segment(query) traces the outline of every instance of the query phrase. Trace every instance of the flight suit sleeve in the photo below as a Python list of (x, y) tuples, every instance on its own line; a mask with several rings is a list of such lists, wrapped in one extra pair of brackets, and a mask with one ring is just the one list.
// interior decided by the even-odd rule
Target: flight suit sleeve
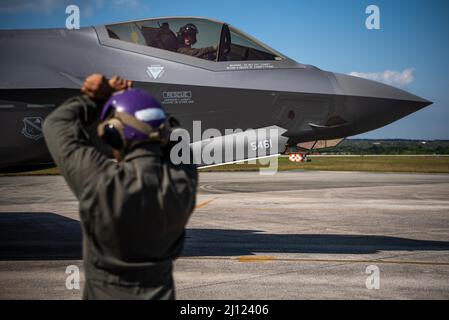
[(100, 106), (86, 96), (78, 96), (68, 100), (50, 114), (45, 120), (43, 127), (44, 136), (49, 150), (52, 157), (71, 189), (79, 200), (87, 186), (94, 185), (97, 175), (109, 166), (113, 164), (110, 159), (94, 147), (90, 139), (86, 128), (95, 121), (98, 117)]
[(211, 47), (199, 48), (182, 48), (178, 49), (178, 53), (180, 53), (188, 55), (195, 57), (201, 58), (210, 53), (212, 53), (216, 51), (216, 50), (212, 45)]

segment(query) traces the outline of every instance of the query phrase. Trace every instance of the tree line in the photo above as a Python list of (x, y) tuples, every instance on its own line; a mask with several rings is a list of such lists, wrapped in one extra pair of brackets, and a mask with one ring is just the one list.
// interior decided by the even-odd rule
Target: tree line
[(373, 155), (410, 155), (414, 154), (421, 155), (449, 155), (449, 140), (434, 140), (430, 141), (420, 140), (380, 140), (358, 139), (347, 139), (338, 146), (319, 150), (319, 153), (324, 154), (350, 154)]

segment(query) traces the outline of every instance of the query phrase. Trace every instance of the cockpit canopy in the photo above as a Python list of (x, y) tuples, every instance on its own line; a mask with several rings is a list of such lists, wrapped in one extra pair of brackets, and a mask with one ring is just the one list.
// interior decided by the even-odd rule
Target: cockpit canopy
[[(279, 61), (285, 59), (281, 54), (263, 44), (240, 31), (226, 24), (202, 18), (162, 18), (158, 19), (153, 19), (106, 25), (107, 32), (110, 38), (178, 53), (212, 61), (259, 61), (264, 60)], [(181, 28), (192, 23), (197, 30), (195, 41), (189, 45), (189, 43), (184, 41), (185, 35), (181, 32)]]

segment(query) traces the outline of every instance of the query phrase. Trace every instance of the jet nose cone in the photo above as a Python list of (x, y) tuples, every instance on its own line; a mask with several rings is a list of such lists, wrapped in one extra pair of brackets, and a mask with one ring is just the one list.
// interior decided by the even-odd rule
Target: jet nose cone
[(415, 107), (419, 106), (418, 110), (433, 103), (432, 102), (403, 90), (395, 87), (378, 82), (358, 77), (341, 74), (334, 74), (339, 86), (345, 95), (359, 97), (375, 98), (402, 101), (406, 102), (407, 101), (411, 102), (411, 106)]
[(344, 104), (348, 112), (353, 115), (353, 132), (361, 133), (376, 129), (391, 123), (419, 110), (433, 103), (432, 102), (395, 87), (381, 83), (357, 77), (340, 74), (334, 74), (337, 85), (340, 90), (342, 95), (346, 96)]

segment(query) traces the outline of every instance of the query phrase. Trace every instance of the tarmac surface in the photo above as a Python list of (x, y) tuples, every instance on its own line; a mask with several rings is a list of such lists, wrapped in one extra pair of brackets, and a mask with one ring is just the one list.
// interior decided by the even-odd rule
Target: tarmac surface
[[(449, 174), (410, 174), (343, 172), (297, 171), (279, 173), (271, 176), (262, 176), (257, 172), (231, 172), (201, 173), (197, 207), (188, 225), (186, 246), (183, 256), (175, 263), (175, 279), (178, 299), (449, 299)], [(71, 274), (65, 272), (68, 266), (75, 265), (81, 269), (81, 290), (83, 286), (81, 251), (81, 233), (78, 220), (78, 203), (60, 176), (28, 176), (24, 177), (0, 177), (0, 299), (79, 299), (83, 291), (78, 289), (67, 289), (66, 280)]]

